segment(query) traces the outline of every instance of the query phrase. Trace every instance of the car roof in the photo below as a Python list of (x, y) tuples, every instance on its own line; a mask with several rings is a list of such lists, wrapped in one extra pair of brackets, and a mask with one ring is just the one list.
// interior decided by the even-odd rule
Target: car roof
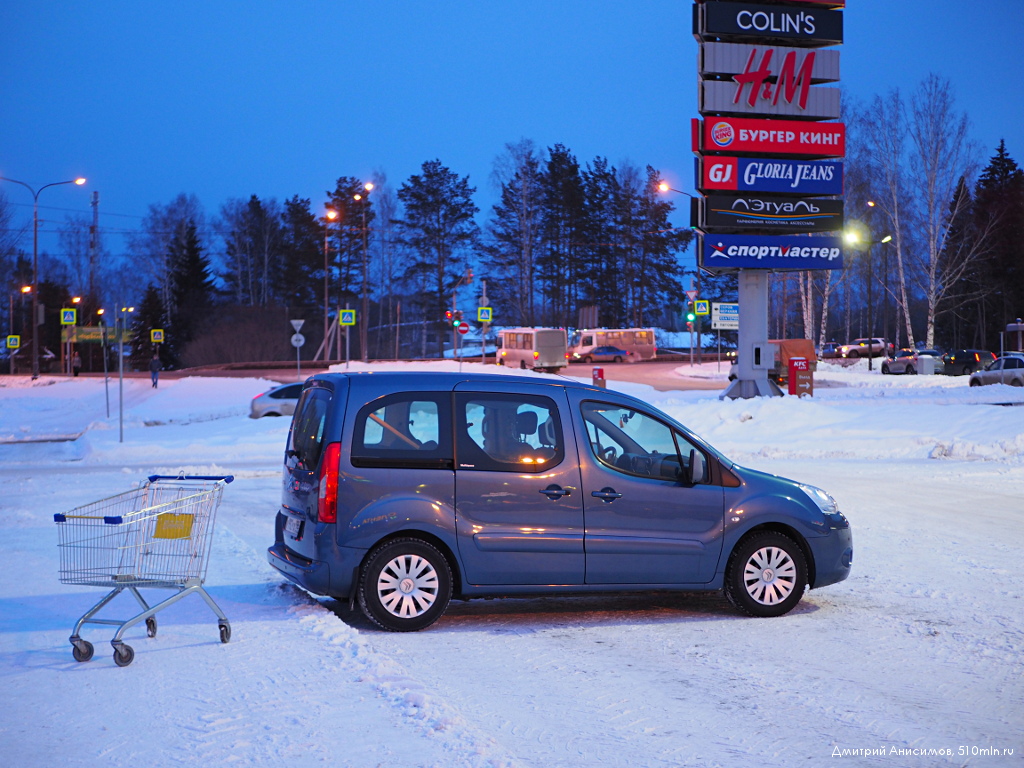
[[(569, 388), (602, 392), (606, 391), (589, 384), (564, 377), (554, 378), (506, 374), (442, 372), (431, 371), (351, 371), (316, 374), (311, 379), (328, 381), (341, 379), (364, 380), (371, 378), (382, 388), (394, 386), (404, 388), (415, 387), (415, 382), (429, 382), (433, 386), (453, 387), (458, 383), (464, 381), (478, 383), (515, 383), (552, 385)], [(630, 397), (617, 392), (616, 396)]]

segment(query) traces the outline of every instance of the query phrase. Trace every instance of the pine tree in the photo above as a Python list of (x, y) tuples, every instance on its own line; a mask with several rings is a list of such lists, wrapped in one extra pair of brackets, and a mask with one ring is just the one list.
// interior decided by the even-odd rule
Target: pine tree
[(176, 233), (169, 246), (168, 261), (172, 266), (171, 276), (173, 309), (171, 316), (165, 321), (166, 354), (172, 364), (178, 366), (182, 364), (180, 356), (186, 344), (196, 338), (211, 311), (216, 292), (211, 273), (209, 259), (204, 255), (194, 222), (189, 221), (183, 232)]
[[(159, 351), (164, 367), (178, 367), (176, 351), (181, 345), (167, 331), (160, 292), (155, 284), (149, 284), (138, 307), (124, 318), (128, 325), (125, 331), (124, 343), (130, 350), (129, 361), (132, 368), (138, 370), (145, 370), (154, 353)], [(158, 347), (151, 342), (151, 333), (152, 329), (165, 329), (165, 343)], [(116, 337), (113, 344), (115, 351), (119, 348)]]
[[(460, 178), (438, 160), (423, 162), (421, 175), (414, 175), (396, 192), (404, 207), (404, 217), (400, 225), (404, 243), (411, 249), (413, 256), (405, 276), (414, 284), (421, 286), (422, 308), (427, 318), (437, 318), (435, 328), (444, 330), (443, 316), (453, 290), (466, 273), (468, 251), (478, 242), (479, 230), (473, 218), (479, 209), (471, 200), (475, 188), (469, 186), (468, 177)], [(438, 333), (438, 354), (443, 356), (444, 334)]]
[(1007, 152), (1004, 141), (1000, 141), (996, 153), (980, 176), (975, 193), (975, 230), (987, 232), (989, 255), (983, 275), (984, 284), (988, 292), (979, 321), (982, 337), (990, 348), (998, 349), (998, 332), (1003, 330), (1007, 324), (1024, 315), (1024, 172)]
[(543, 241), (537, 263), (537, 273), (546, 307), (546, 322), (558, 326), (576, 326), (577, 312), (581, 304), (580, 293), (584, 272), (582, 257), (586, 226), (586, 200), (579, 162), (563, 144), (557, 144), (548, 150), (548, 158), (543, 178), (544, 188), (541, 216), (541, 225)]
[(312, 212), (310, 200), (295, 196), (285, 202), (284, 210), (281, 216), (282, 228), (281, 257), (278, 270), (273, 276), (273, 292), (286, 307), (299, 308), (320, 306), (323, 297), (319, 288), (323, 283), (323, 248), (324, 234), (323, 227)]

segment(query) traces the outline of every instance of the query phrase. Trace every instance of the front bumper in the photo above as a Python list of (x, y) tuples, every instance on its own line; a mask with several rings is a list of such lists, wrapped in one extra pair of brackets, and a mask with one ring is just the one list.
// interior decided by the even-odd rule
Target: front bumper
[(845, 580), (852, 570), (853, 552), (852, 532), (850, 528), (833, 530), (828, 536), (808, 539), (815, 562), (815, 580), (811, 587), (818, 588)]

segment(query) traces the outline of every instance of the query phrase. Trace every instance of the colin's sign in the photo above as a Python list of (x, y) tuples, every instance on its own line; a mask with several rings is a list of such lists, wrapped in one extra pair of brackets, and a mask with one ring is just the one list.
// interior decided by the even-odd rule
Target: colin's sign
[(740, 38), (777, 39), (809, 46), (825, 46), (843, 43), (843, 13), (818, 7), (799, 8), (790, 6), (725, 2), (709, 2), (694, 6), (693, 34), (700, 40), (710, 38)]

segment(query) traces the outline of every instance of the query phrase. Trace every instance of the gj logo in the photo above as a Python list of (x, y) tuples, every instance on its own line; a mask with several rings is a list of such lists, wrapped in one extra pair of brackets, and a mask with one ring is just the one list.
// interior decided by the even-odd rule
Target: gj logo
[(728, 183), (732, 178), (733, 165), (716, 163), (710, 166), (709, 171), (709, 178), (712, 182), (719, 183)]
[(711, 134), (712, 141), (719, 147), (725, 148), (731, 145), (735, 137), (735, 134), (732, 125), (726, 122), (719, 122), (712, 127)]

